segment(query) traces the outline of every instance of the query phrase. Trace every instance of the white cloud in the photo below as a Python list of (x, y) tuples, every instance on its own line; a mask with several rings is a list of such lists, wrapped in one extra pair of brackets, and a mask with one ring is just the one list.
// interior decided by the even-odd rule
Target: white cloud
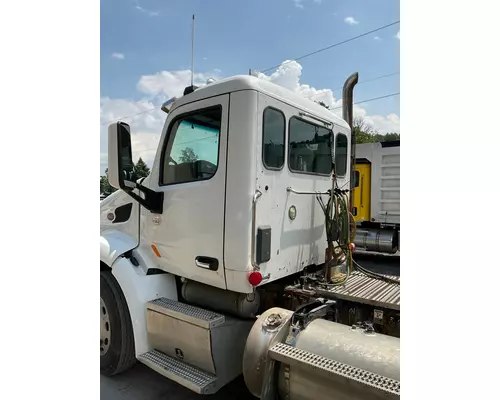
[[(131, 125), (131, 134), (133, 150), (133, 158), (136, 162), (140, 156), (150, 167), (154, 159), (164, 123), (167, 115), (159, 107), (165, 100), (174, 96), (182, 96), (185, 87), (189, 86), (191, 81), (191, 70), (180, 70), (178, 71), (162, 71), (156, 74), (142, 76), (137, 85), (137, 90), (148, 97), (138, 101), (133, 101), (129, 99), (103, 97), (100, 102), (101, 126), (100, 134), (101, 156), (101, 174), (103, 174), (107, 166), (107, 130), (109, 124), (118, 120), (123, 120)], [(207, 79), (211, 77), (217, 78), (220, 71), (216, 70), (211, 73), (195, 73), (194, 84), (200, 86), (205, 84)]]
[(148, 10), (142, 7), (137, 4), (136, 4), (135, 8), (141, 12), (146, 14), (151, 17), (155, 17), (159, 15), (159, 13), (158, 11), (154, 11)]
[(166, 114), (157, 107), (152, 101), (144, 100), (137, 102), (125, 99), (119, 99), (101, 98), (101, 129), (100, 134), (101, 156), (101, 175), (107, 167), (107, 130), (109, 124), (118, 120), (122, 120), (131, 126), (131, 134), (134, 162), (141, 156), (150, 167), (152, 165), (164, 122), (166, 118)]
[(303, 0), (293, 0), (293, 1), (295, 5), (295, 7), (302, 9), (304, 8), (304, 5), (302, 4)]
[(399, 30), (395, 36), (399, 41), (400, 39), (400, 32)]
[(113, 53), (112, 53), (111, 57), (122, 60), (125, 58), (124, 54), (120, 53), (115, 53), (117, 52)]
[[(314, 101), (321, 101), (332, 109), (334, 113), (340, 116), (341, 114), (342, 99), (336, 99), (331, 89), (317, 89), (306, 84), (302, 84), (300, 81), (302, 70), (302, 66), (295, 61), (284, 61), (281, 65), (274, 73), (268, 76), (264, 74), (259, 74), (260, 78), (280, 85), (288, 89)], [(369, 115), (366, 110), (359, 105), (354, 105), (353, 112), (355, 116), (361, 116), (365, 118), (366, 122), (370, 124), (382, 133), (391, 132), (400, 132), (400, 123), (399, 116), (393, 113), (386, 116), (374, 115)]]
[(378, 36), (374, 36), (374, 38), (373, 39), (377, 41), (381, 41), (382, 39)]
[(350, 25), (354, 25), (359, 24), (359, 21), (355, 20), (354, 17), (349, 16), (351, 17), (346, 17), (344, 20), (344, 22)]
[[(122, 119), (131, 125), (134, 162), (141, 156), (148, 165), (152, 166), (164, 123), (167, 115), (157, 107), (167, 98), (181, 95), (185, 87), (190, 85), (191, 74), (189, 70), (181, 70), (179, 71), (162, 71), (156, 74), (142, 76), (137, 85), (137, 89), (148, 97), (139, 101), (120, 98), (101, 98), (101, 128), (100, 132), (101, 152), (101, 173), (104, 173), (107, 166), (107, 131), (109, 123)], [(342, 107), (342, 100), (335, 97), (333, 91), (327, 88), (317, 89), (301, 82), (302, 66), (295, 61), (285, 61), (272, 75), (259, 74), (260, 78), (273, 82), (314, 101), (321, 101), (332, 108)], [(400, 131), (400, 121), (399, 116), (393, 113), (386, 116), (378, 115), (369, 115), (362, 105), (354, 105), (354, 115), (364, 117), (365, 121), (382, 133)], [(203, 84), (208, 77), (214, 76), (207, 72), (195, 74), (195, 84)], [(334, 113), (341, 116), (341, 109), (335, 109)]]
[[(169, 98), (174, 96), (178, 97), (182, 95), (185, 87), (190, 85), (191, 75), (191, 70), (181, 70), (179, 71), (163, 71), (153, 75), (142, 76), (137, 84), (137, 88), (140, 92), (151, 95), (163, 95)], [(195, 86), (203, 86), (210, 77), (216, 78), (219, 70), (214, 70), (214, 73), (195, 73), (193, 81)]]

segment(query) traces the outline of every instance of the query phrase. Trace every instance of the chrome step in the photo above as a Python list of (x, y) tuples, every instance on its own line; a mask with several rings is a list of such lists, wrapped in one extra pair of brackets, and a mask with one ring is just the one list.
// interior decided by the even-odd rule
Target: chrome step
[(326, 376), (343, 378), (360, 383), (385, 392), (389, 395), (400, 397), (400, 382), (396, 380), (367, 371), (356, 367), (332, 360), (288, 345), (283, 343), (276, 343), (269, 351), (269, 356), (273, 359), (279, 362), (300, 368), (305, 368), (319, 372), (323, 372)]
[(217, 326), (222, 325), (225, 321), (225, 315), (198, 307), (165, 298), (159, 298), (148, 302), (147, 307), (149, 309), (177, 319), (183, 321), (187, 322), (206, 329), (212, 329)]
[(139, 356), (138, 360), (160, 374), (199, 394), (214, 394), (219, 388), (217, 384), (217, 377), (200, 369), (187, 364), (181, 361), (171, 357), (157, 350), (152, 350)]

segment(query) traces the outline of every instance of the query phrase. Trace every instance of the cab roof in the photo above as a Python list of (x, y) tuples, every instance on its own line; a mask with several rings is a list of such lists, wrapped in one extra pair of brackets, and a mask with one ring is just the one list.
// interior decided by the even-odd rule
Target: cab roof
[(311, 100), (306, 98), (283, 87), (263, 79), (248, 75), (239, 75), (210, 83), (197, 89), (193, 92), (186, 95), (176, 100), (174, 108), (195, 101), (232, 92), (244, 90), (254, 90), (262, 93), (316, 116), (329, 121), (335, 125), (349, 129), (348, 123), (336, 115), (331, 111)]

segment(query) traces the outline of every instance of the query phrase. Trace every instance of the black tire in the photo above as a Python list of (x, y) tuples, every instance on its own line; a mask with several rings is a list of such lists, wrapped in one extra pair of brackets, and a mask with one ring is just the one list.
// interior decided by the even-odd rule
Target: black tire
[(101, 374), (111, 376), (125, 371), (133, 366), (136, 362), (133, 329), (127, 304), (120, 287), (118, 283), (110, 271), (100, 271), (100, 295), (105, 304), (109, 318), (110, 332), (110, 340), (109, 347), (106, 353), (100, 356), (100, 366)]

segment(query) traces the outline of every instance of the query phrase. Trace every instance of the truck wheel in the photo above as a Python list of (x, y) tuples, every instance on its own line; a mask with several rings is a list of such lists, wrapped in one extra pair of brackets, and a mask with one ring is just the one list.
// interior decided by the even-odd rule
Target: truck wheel
[(100, 271), (100, 366), (101, 374), (108, 376), (115, 375), (128, 369), (136, 363), (133, 331), (129, 313), (125, 298), (116, 280), (110, 271)]

